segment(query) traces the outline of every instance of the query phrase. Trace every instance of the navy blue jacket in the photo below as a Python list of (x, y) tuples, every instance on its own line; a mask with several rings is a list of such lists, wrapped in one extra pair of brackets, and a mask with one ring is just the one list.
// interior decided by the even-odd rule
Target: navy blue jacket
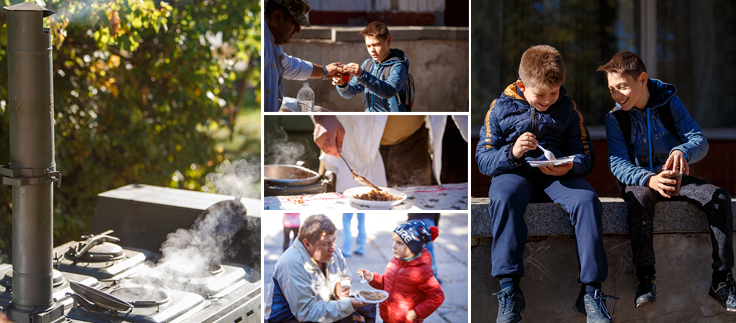
[(544, 112), (535, 111), (535, 128), (531, 129), (531, 112), (533, 108), (523, 97), (514, 82), (506, 88), (501, 97), (493, 101), (490, 108), (485, 117), (485, 123), (481, 129), (479, 142), (476, 149), (476, 159), (480, 172), (493, 177), (505, 173), (527, 173), (539, 175), (544, 175), (540, 170), (529, 166), (527, 160), (540, 157), (544, 158), (540, 149), (529, 151), (519, 160), (515, 159), (511, 152), (515, 142), (524, 132), (533, 132), (540, 145), (551, 151), (558, 157), (570, 156), (574, 155), (573, 167), (565, 176), (586, 176), (592, 171), (594, 157), (592, 145), (588, 131), (583, 122), (583, 118), (572, 99), (566, 96), (566, 90), (561, 86), (558, 100), (554, 103)]
[[(626, 112), (631, 122), (631, 141), (627, 143), (617, 120), (613, 113), (622, 108), (617, 104), (613, 110), (606, 115), (606, 131), (609, 154), (609, 166), (614, 176), (623, 184), (643, 186), (650, 177), (660, 172), (670, 153), (674, 150), (681, 151), (690, 165), (705, 157), (709, 146), (699, 127), (676, 95), (676, 88), (672, 85), (656, 79), (649, 79), (647, 85), (650, 97), (645, 110), (640, 110), (635, 107)], [(664, 105), (668, 105), (677, 132), (682, 142), (663, 125), (659, 112), (656, 108)], [(649, 132), (651, 132), (652, 144), (652, 151), (649, 150)], [(649, 127), (647, 121), (647, 109), (650, 110)], [(654, 169), (650, 169), (650, 159)]]
[[(336, 85), (339, 94), (344, 98), (351, 99), (360, 93), (364, 92), (365, 102), (365, 112), (408, 112), (407, 108), (399, 99), (398, 93), (406, 87), (408, 69), (410, 64), (403, 51), (396, 49), (391, 49), (390, 58), (380, 63), (374, 61), (370, 71), (364, 70), (360, 78), (351, 77), (351, 81), (343, 86)], [(386, 80), (380, 80), (383, 76), (383, 71), (387, 68), (391, 68), (389, 76)], [(361, 66), (362, 70), (366, 67), (368, 60), (365, 60)]]

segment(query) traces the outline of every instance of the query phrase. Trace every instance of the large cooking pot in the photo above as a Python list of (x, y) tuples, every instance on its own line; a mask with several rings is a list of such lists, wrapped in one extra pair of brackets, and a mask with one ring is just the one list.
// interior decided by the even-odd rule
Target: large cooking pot
[(292, 165), (266, 165), (264, 168), (264, 179), (266, 183), (275, 186), (302, 186), (311, 185), (320, 182), (320, 176), (318, 173), (304, 167)]

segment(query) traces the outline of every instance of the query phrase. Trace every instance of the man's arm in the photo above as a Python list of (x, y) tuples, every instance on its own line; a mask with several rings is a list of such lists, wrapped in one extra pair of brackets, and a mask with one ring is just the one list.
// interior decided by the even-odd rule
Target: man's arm
[(277, 279), (292, 312), (300, 322), (331, 322), (339, 320), (353, 313), (355, 309), (352, 303), (351, 299), (345, 299), (333, 301), (323, 301), (318, 295), (310, 275), (305, 268), (304, 264), (297, 261), (289, 261), (284, 264), (283, 270), (279, 272)]
[(345, 129), (335, 115), (321, 115), (315, 114), (313, 118), (315, 125), (313, 136), (313, 139), (316, 145), (325, 153), (339, 158), (342, 150), (343, 141), (345, 134)]

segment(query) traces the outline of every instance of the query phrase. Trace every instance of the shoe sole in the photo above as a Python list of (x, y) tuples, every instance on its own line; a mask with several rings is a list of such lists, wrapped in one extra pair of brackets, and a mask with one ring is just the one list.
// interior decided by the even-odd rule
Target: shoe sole
[(723, 302), (719, 299), (714, 296), (709, 292), (708, 296), (709, 295), (711, 299), (720, 305), (730, 314), (736, 314), (736, 309), (728, 309), (726, 306), (725, 302)]

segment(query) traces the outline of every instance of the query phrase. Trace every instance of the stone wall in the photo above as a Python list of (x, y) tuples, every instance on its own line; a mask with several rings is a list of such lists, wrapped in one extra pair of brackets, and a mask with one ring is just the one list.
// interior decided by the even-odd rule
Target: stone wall
[[(736, 315), (728, 313), (707, 295), (711, 276), (712, 250), (705, 215), (687, 202), (658, 203), (654, 224), (658, 298), (656, 305), (635, 309), (634, 304), (636, 281), (626, 218), (626, 206), (622, 199), (609, 199), (603, 198), (604, 244), (609, 264), (609, 277), (603, 284), (603, 292), (620, 298), (613, 301), (616, 322), (735, 322)], [(569, 217), (558, 205), (551, 203), (535, 203), (528, 206), (525, 216), (529, 229), (529, 235), (524, 254), (525, 277), (520, 284), (528, 306), (522, 316), (525, 322), (584, 322), (583, 318), (578, 316), (572, 309), (579, 290), (577, 257)], [(491, 276), (491, 251), (492, 241), (487, 207), (488, 199), (472, 199), (471, 211), (471, 314), (473, 322), (491, 322), (495, 320), (498, 309), (497, 297), (492, 294), (500, 290), (498, 280)], [(736, 199), (732, 206), (736, 211)]]

